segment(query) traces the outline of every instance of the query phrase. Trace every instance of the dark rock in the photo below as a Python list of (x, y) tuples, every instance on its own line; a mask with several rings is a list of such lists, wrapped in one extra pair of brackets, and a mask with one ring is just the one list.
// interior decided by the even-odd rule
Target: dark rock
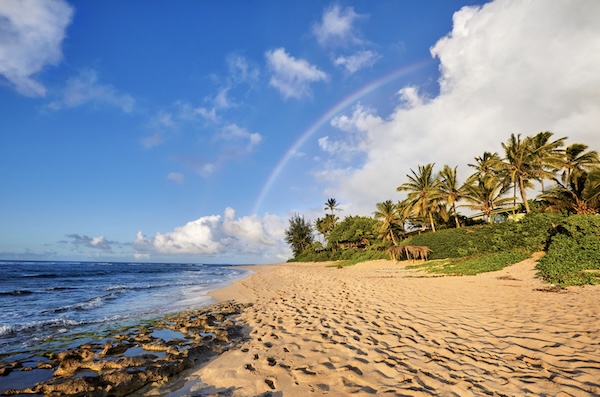
[[(239, 315), (248, 305), (227, 302), (194, 311), (182, 313), (169, 317), (166, 321), (159, 321), (152, 326), (130, 329), (127, 334), (120, 334), (109, 338), (115, 341), (104, 344), (86, 344), (64, 352), (47, 354), (50, 362), (38, 362), (37, 368), (44, 369), (56, 368), (53, 379), (39, 383), (30, 389), (5, 391), (0, 395), (39, 394), (50, 397), (59, 396), (122, 397), (151, 384), (163, 384), (194, 365), (198, 361), (220, 353), (243, 340), (243, 326), (236, 325), (235, 316)], [(152, 337), (152, 332), (159, 329), (168, 329), (180, 332), (185, 335), (185, 339), (171, 339), (168, 343), (161, 339)], [(151, 354), (144, 354), (133, 357), (121, 357), (130, 347), (141, 347), (144, 351), (165, 352), (166, 356), (160, 358)], [(23, 368), (22, 362), (6, 363), (0, 369), (0, 376), (5, 376), (16, 368)], [(96, 373), (98, 376), (84, 376), (90, 372)], [(255, 369), (251, 365), (249, 370)]]

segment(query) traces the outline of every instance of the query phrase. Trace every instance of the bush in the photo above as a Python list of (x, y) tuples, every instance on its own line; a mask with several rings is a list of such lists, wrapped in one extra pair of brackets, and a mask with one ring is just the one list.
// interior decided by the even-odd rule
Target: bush
[(306, 251), (287, 261), (290, 262), (308, 262), (331, 261), (337, 261), (341, 260), (348, 261), (354, 261), (357, 263), (363, 261), (379, 259), (389, 259), (389, 255), (378, 247), (370, 247), (364, 250), (349, 249), (340, 251), (332, 251), (326, 250), (318, 252), (314, 252)]
[(377, 221), (369, 217), (359, 216), (347, 216), (343, 221), (337, 224), (331, 232), (328, 238), (328, 245), (330, 248), (336, 246), (340, 243), (348, 243), (352, 242), (356, 243), (360, 243), (365, 240), (372, 241), (376, 239), (376, 235), (374, 231)]
[(490, 253), (509, 251), (513, 252), (530, 253), (543, 250), (546, 245), (548, 235), (554, 224), (558, 223), (565, 219), (564, 215), (543, 213), (545, 214), (530, 214), (518, 222), (508, 222), (500, 224), (474, 226), (442, 230), (434, 233), (430, 232), (412, 236), (405, 240), (402, 244), (426, 246), (433, 250), (430, 259), (459, 258)]
[(546, 281), (563, 286), (573, 285), (596, 284), (600, 283), (600, 215), (572, 215), (559, 224), (555, 226), (550, 235), (546, 256), (539, 261), (537, 268)]

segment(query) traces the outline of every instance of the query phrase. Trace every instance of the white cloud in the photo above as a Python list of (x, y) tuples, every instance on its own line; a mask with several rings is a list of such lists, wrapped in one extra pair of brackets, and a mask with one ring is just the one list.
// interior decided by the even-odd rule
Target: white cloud
[(333, 5), (325, 10), (320, 23), (313, 24), (312, 31), (320, 45), (324, 46), (333, 45), (360, 44), (362, 41), (353, 25), (355, 21), (362, 16), (357, 14), (352, 7), (343, 8), (338, 5)]
[(201, 115), (204, 119), (213, 123), (220, 123), (220, 113), (225, 110), (239, 106), (238, 99), (233, 99), (236, 95), (235, 91), (240, 87), (245, 86), (253, 87), (258, 82), (259, 74), (259, 69), (251, 65), (246, 58), (238, 54), (229, 54), (226, 59), (229, 74), (224, 79), (214, 75), (214, 80), (219, 86), (215, 94), (207, 96), (204, 100), (206, 106), (200, 106), (195, 109), (195, 113)]
[(218, 118), (216, 111), (216, 107), (213, 107), (210, 109), (201, 106), (197, 108), (194, 111), (205, 119), (214, 123), (217, 123), (219, 119)]
[(63, 108), (72, 108), (88, 104), (108, 106), (120, 108), (123, 112), (128, 113), (132, 111), (136, 101), (129, 95), (118, 92), (115, 88), (109, 85), (104, 85), (99, 83), (97, 73), (92, 70), (85, 70), (75, 77), (70, 78), (67, 82), (61, 98), (59, 100), (51, 102), (47, 107), (52, 110), (59, 110)]
[(64, 0), (1, 0), (0, 5), (0, 73), (20, 94), (28, 96), (45, 96), (46, 88), (32, 77), (37, 73), (41, 72), (46, 65), (57, 65), (62, 59), (61, 44), (65, 36), (66, 29), (72, 20), (73, 10)]
[(234, 209), (226, 208), (223, 218), (219, 215), (205, 216), (176, 228), (172, 232), (158, 233), (152, 238), (146, 237), (140, 230), (137, 234), (133, 244), (137, 255), (149, 256), (153, 254), (189, 254), (208, 255), (225, 254), (239, 256), (247, 261), (258, 260), (281, 260), (290, 256), (289, 249), (283, 240), (286, 224), (284, 220), (278, 216), (268, 215), (261, 218), (255, 215), (238, 218)]
[(217, 93), (214, 99), (214, 102), (217, 109), (226, 109), (234, 105), (232, 103), (231, 101), (228, 97), (228, 92), (230, 89), (230, 87), (222, 87)]
[(90, 237), (86, 235), (70, 234), (65, 237), (72, 238), (71, 244), (78, 248), (83, 247), (95, 249), (100, 250), (107, 252), (112, 252), (112, 244), (117, 244), (116, 242), (107, 240), (104, 236), (100, 236)]
[(246, 58), (238, 54), (230, 54), (227, 58), (227, 62), (229, 70), (229, 76), (228, 80), (231, 85), (237, 85), (235, 84), (246, 83), (253, 84), (258, 80), (260, 73), (258, 68), (251, 65)]
[(183, 184), (185, 181), (185, 177), (183, 174), (176, 172), (171, 172), (167, 175), (167, 179), (174, 182), (179, 184)]
[[(337, 160), (348, 161), (352, 160), (356, 155), (364, 153), (367, 148), (368, 131), (383, 122), (375, 113), (373, 109), (364, 107), (359, 103), (353, 107), (353, 112), (351, 116), (343, 115), (339, 115), (333, 118), (330, 123), (332, 126), (344, 132), (342, 136), (338, 137), (325, 136), (318, 139), (318, 143), (321, 150), (332, 156)], [(332, 172), (333, 163), (331, 158), (326, 167), (328, 172)], [(318, 175), (322, 174), (323, 170), (319, 170)]]
[(155, 147), (159, 145), (163, 142), (164, 138), (163, 134), (161, 132), (157, 132), (152, 134), (141, 139), (141, 142), (144, 147), (144, 148), (149, 149)]
[(407, 107), (408, 108), (412, 108), (417, 107), (423, 105), (425, 101), (419, 94), (418, 87), (412, 86), (404, 87), (398, 91), (398, 96), (401, 102), (401, 106)]
[(188, 155), (178, 156), (181, 161), (190, 169), (200, 176), (205, 178), (211, 176), (220, 168), (232, 161), (238, 161), (253, 152), (256, 147), (262, 140), (262, 135), (257, 132), (250, 132), (244, 128), (232, 123), (222, 127), (214, 134), (210, 143), (210, 147), (209, 154), (204, 156)]
[(210, 175), (215, 171), (217, 167), (216, 164), (212, 163), (208, 163), (203, 165), (197, 170), (200, 175), (204, 177), (208, 177)]
[(174, 231), (165, 233), (157, 233), (154, 238), (153, 245), (156, 250), (161, 253), (180, 253), (203, 254), (214, 254), (222, 252), (222, 247), (218, 236), (220, 220), (220, 216), (206, 216), (190, 222), (183, 226), (175, 228)]
[(327, 74), (305, 60), (301, 59), (297, 59), (287, 53), (284, 48), (279, 48), (274, 50), (266, 52), (265, 56), (269, 67), (272, 73), (270, 81), (270, 85), (277, 89), (286, 99), (292, 97), (299, 98), (311, 95), (310, 84), (316, 82), (328, 80)]
[(342, 166), (342, 163), (351, 161), (355, 159), (357, 155), (364, 154), (368, 147), (368, 131), (375, 126), (381, 124), (382, 120), (376, 115), (373, 109), (364, 107), (359, 103), (353, 107), (352, 115), (348, 116), (343, 114), (335, 117), (330, 122), (331, 126), (344, 132), (335, 136), (325, 136), (318, 139), (319, 148), (329, 156), (321, 165), (321, 169), (315, 174), (320, 181), (327, 180), (322, 172), (336, 174), (335, 168)]
[(230, 124), (223, 127), (220, 132), (217, 136), (218, 139), (228, 141), (230, 142), (235, 141), (242, 143), (243, 151), (250, 151), (257, 145), (261, 142), (262, 136), (258, 133), (250, 133), (247, 129), (240, 127), (235, 124)]
[(349, 56), (340, 56), (334, 59), (333, 63), (337, 66), (340, 66), (344, 68), (348, 74), (352, 74), (364, 68), (371, 67), (382, 57), (374, 51), (366, 50), (355, 53)]
[(226, 235), (251, 244), (272, 245), (276, 243), (276, 241), (266, 230), (262, 220), (258, 216), (254, 215), (236, 219), (236, 213), (234, 209), (230, 208), (226, 208), (223, 224), (223, 230)]
[(349, 117), (345, 115), (339, 115), (333, 118), (330, 123), (332, 126), (346, 132), (367, 132), (384, 121), (375, 114), (375, 110), (369, 107), (365, 107), (359, 103), (354, 106), (352, 115)]
[[(556, 137), (569, 136), (569, 142), (585, 142), (598, 151), (598, 128), (600, 121), (600, 25), (596, 20), (600, 12), (600, 2), (593, 0), (522, 1), (497, 0), (480, 7), (466, 7), (455, 13), (453, 30), (434, 45), (430, 53), (440, 61), (440, 95), (424, 100), (416, 87), (406, 87), (400, 91), (401, 104), (382, 121), (366, 126), (364, 145), (365, 162), (350, 170), (342, 168), (329, 189), (336, 198), (349, 204), (349, 210), (365, 213), (371, 213), (376, 202), (404, 197), (395, 189), (406, 180), (406, 175), (420, 164), (435, 162), (439, 170), (443, 164), (458, 165), (462, 180), (470, 173), (466, 165), (485, 151), (501, 151), (500, 143), (506, 141), (511, 133), (531, 134), (548, 130), (554, 132)], [(335, 122), (341, 127), (355, 124), (341, 117)]]
[(173, 115), (170, 113), (164, 112), (160, 112), (157, 117), (155, 121), (157, 125), (165, 127), (173, 127), (175, 124), (173, 119)]

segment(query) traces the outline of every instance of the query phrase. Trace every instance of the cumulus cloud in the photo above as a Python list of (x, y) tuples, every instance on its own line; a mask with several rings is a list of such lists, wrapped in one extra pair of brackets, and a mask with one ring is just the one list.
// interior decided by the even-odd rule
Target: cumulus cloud
[[(548, 130), (554, 132), (556, 137), (569, 136), (569, 142), (583, 142), (593, 145), (597, 144), (600, 121), (600, 44), (600, 25), (596, 22), (600, 11), (600, 2), (588, 0), (527, 1), (497, 0), (480, 7), (465, 7), (454, 14), (452, 31), (431, 47), (431, 55), (440, 61), (440, 94), (425, 100), (416, 87), (405, 87), (399, 91), (400, 102), (395, 110), (383, 120), (367, 126), (363, 149), (367, 161), (351, 169), (341, 168), (330, 190), (335, 197), (349, 204), (356, 211), (370, 213), (377, 201), (402, 198), (395, 188), (406, 180), (406, 175), (420, 164), (435, 162), (439, 170), (443, 164), (458, 165), (463, 181), (469, 173), (467, 164), (485, 151), (501, 151), (500, 143), (506, 141), (511, 133), (531, 134)], [(339, 126), (354, 125), (350, 117), (336, 120)]]
[(359, 103), (353, 107), (353, 112), (351, 116), (343, 115), (345, 114), (339, 115), (333, 118), (330, 123), (332, 126), (346, 132), (367, 132), (383, 122), (381, 118), (377, 116), (375, 110), (369, 107), (365, 107)]
[(251, 254), (256, 257), (274, 260), (279, 260), (289, 257), (290, 252), (283, 240), (286, 222), (282, 218), (271, 215), (267, 215), (261, 218), (255, 215), (238, 218), (234, 209), (226, 208), (223, 216), (217, 215), (205, 216), (176, 228), (172, 232), (158, 233), (152, 238), (148, 238), (141, 231), (137, 233), (133, 245), (138, 256), (148, 257), (153, 254), (185, 254), (208, 255), (225, 254), (241, 256)]
[(363, 50), (365, 51), (360, 51), (348, 56), (339, 56), (333, 61), (336, 66), (339, 66), (344, 68), (348, 74), (352, 74), (362, 69), (373, 66), (381, 57), (380, 55), (373, 51), (367, 50)]
[(367, 149), (366, 145), (368, 136), (366, 133), (373, 127), (383, 122), (376, 114), (374, 110), (363, 106), (360, 104), (354, 105), (352, 116), (342, 115), (338, 115), (331, 120), (330, 124), (343, 132), (342, 136), (336, 137), (327, 136), (321, 137), (318, 141), (320, 149), (339, 160), (344, 160), (349, 161), (357, 154), (363, 153)]
[(222, 248), (218, 236), (220, 220), (220, 216), (208, 216), (189, 222), (183, 226), (175, 228), (174, 232), (158, 233), (155, 235), (153, 245), (160, 253), (186, 253), (215, 254), (221, 252)]
[(120, 92), (110, 85), (101, 84), (98, 80), (97, 72), (93, 70), (85, 70), (78, 75), (69, 79), (60, 99), (52, 102), (47, 107), (51, 110), (59, 110), (65, 108), (73, 108), (87, 104), (91, 104), (97, 106), (107, 106), (119, 108), (126, 113), (130, 113), (133, 109), (135, 102), (134, 98), (129, 95)]
[(301, 98), (311, 95), (310, 84), (321, 81), (327, 81), (328, 75), (304, 59), (297, 59), (287, 53), (284, 48), (276, 48), (278, 49), (266, 52), (265, 56), (271, 73), (270, 85), (277, 89), (284, 98)]
[(65, 236), (70, 238), (73, 245), (77, 247), (83, 247), (100, 250), (107, 252), (112, 252), (112, 245), (116, 244), (116, 242), (107, 240), (104, 236), (90, 237), (86, 235), (70, 234)]
[(72, 20), (73, 10), (64, 0), (2, 0), (0, 4), (0, 73), (20, 94), (33, 97), (45, 95), (46, 89), (42, 84), (34, 79), (34, 75), (42, 71), (45, 66), (58, 64), (62, 58), (61, 44), (66, 34), (66, 29)]
[(315, 36), (319, 44), (323, 46), (335, 46), (351, 44), (360, 44), (362, 41), (354, 26), (355, 21), (359, 19), (361, 15), (357, 14), (352, 7), (342, 7), (338, 5), (334, 5), (324, 10), (321, 21), (313, 25), (312, 32)]

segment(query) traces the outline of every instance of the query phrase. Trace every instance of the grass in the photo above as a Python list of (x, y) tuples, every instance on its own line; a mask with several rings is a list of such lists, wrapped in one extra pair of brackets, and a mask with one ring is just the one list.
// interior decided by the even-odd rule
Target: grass
[[(336, 267), (334, 268), (347, 267), (352, 266), (366, 261), (375, 260), (379, 260), (377, 259), (365, 259), (362, 257), (357, 257), (352, 259), (340, 261), (337, 262), (326, 266), (327, 267)], [(387, 258), (381, 258), (384, 259), (389, 259), (389, 257), (385, 257)]]
[(517, 263), (529, 257), (527, 254), (516, 252), (499, 252), (495, 253), (465, 258), (453, 258), (433, 260), (414, 265), (407, 266), (407, 268), (423, 270), (435, 274), (452, 276), (473, 275), (481, 273), (500, 270), (509, 265)]

